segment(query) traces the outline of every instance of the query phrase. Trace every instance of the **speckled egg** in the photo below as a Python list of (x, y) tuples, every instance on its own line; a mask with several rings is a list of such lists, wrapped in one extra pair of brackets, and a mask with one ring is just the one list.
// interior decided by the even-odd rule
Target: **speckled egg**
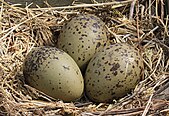
[(94, 15), (90, 14), (79, 14), (66, 23), (63, 27), (60, 33), (58, 40), (57, 46), (61, 49), (68, 53), (75, 61), (78, 65), (83, 72), (85, 68), (89, 61), (97, 50), (103, 46), (107, 40), (105, 24), (104, 23), (101, 19)]
[(104, 49), (98, 51), (93, 57), (89, 63), (85, 74), (85, 89), (86, 94), (92, 101), (99, 102), (110, 102), (114, 99), (118, 99), (124, 96), (133, 89), (140, 80), (141, 78), (141, 73), (143, 68), (143, 64), (142, 59), (138, 51), (138, 50), (131, 46), (123, 43), (119, 43), (117, 44), (107, 46), (106, 45)]
[(75, 100), (81, 96), (83, 92), (84, 87), (84, 83), (82, 75), (78, 66), (75, 62), (68, 54), (61, 50), (53, 47), (36, 47), (38, 48), (33, 48), (31, 51), (26, 57), (23, 64), (23, 72), (25, 80), (26, 83), (31, 86), (41, 91), (54, 98), (63, 100), (64, 101), (71, 101)]

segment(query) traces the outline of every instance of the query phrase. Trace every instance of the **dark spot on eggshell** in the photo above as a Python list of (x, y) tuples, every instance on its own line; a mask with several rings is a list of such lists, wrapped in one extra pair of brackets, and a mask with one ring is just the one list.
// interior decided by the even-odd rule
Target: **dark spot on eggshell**
[(107, 47), (106, 50), (110, 49), (111, 48)]
[(118, 75), (118, 71), (112, 71), (112, 73), (114, 76)]
[(107, 61), (105, 62), (104, 63), (104, 64), (108, 64), (108, 61)]
[(120, 69), (120, 73), (123, 73), (125, 71), (121, 70)]
[(82, 37), (87, 37), (87, 34), (81, 34)]
[(101, 45), (101, 43), (99, 41), (96, 46), (96, 49), (100, 47)]
[(37, 79), (40, 79), (39, 75), (36, 75)]
[(111, 81), (111, 76), (110, 75), (106, 75), (105, 78), (107, 80)]
[(83, 28), (86, 28), (86, 25), (83, 25)]
[(67, 66), (63, 66), (64, 69), (69, 70), (71, 69)]
[(78, 56), (78, 60), (81, 60), (80, 56), (79, 58)]
[(142, 67), (140, 66), (139, 67), (142, 71)]
[(49, 80), (49, 84), (52, 84), (51, 80)]
[(118, 63), (114, 63), (110, 65), (112, 66), (111, 67), (110, 71), (114, 71), (118, 70), (119, 67), (120, 69), (120, 64)]
[(129, 76), (133, 74), (132, 70), (130, 70), (127, 74), (127, 76)]
[(66, 46), (64, 45), (61, 47), (64, 48)]
[(100, 27), (98, 23), (93, 23), (93, 25), (92, 26), (97, 29), (101, 28)]
[(97, 31), (95, 30), (93, 30), (93, 33), (97, 33)]
[(90, 93), (90, 90), (88, 90), (87, 93)]
[[(72, 27), (68, 27), (68, 31), (70, 28)], [(63, 32), (62, 29), (61, 32)], [(65, 26), (66, 28), (66, 25)]]
[(118, 48), (113, 51), (119, 52), (119, 48)]
[(135, 67), (133, 64), (132, 68), (134, 69)]
[(119, 88), (123, 87), (124, 86), (119, 83), (118, 84), (117, 82), (116, 87)]
[(115, 92), (112, 92), (111, 94), (112, 96), (115, 95)]
[(139, 61), (137, 60), (136, 59), (136, 64), (139, 65)]

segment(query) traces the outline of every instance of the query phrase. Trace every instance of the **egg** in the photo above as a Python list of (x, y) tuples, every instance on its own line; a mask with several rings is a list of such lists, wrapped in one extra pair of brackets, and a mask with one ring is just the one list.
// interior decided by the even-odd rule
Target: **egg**
[(78, 66), (75, 62), (68, 54), (61, 50), (57, 48), (53, 47), (36, 47), (31, 50), (26, 57), (23, 64), (23, 72), (25, 80), (26, 83), (31, 86), (35, 88), (56, 99), (60, 99), (67, 102), (75, 100), (81, 97), (84, 87), (84, 81), (82, 75)]
[(64, 25), (60, 33), (57, 44), (57, 47), (63, 50), (69, 54), (75, 61), (83, 72), (84, 72), (89, 61), (97, 50), (103, 47), (107, 40), (105, 24), (104, 23), (101, 19), (94, 15), (90, 14), (80, 14), (74, 17)]
[(115, 99), (119, 99), (124, 96), (128, 93), (132, 91), (131, 90), (135, 88), (135, 87), (138, 83), (140, 81), (143, 67), (143, 63), (142, 58), (137, 49), (136, 49), (130, 45), (123, 43), (119, 43), (112, 45), (108, 45), (103, 49), (98, 51), (93, 57), (89, 63), (87, 68), (86, 71), (84, 79), (85, 81), (85, 92), (86, 94), (89, 98), (90, 99), (95, 102), (110, 102), (114, 100)]

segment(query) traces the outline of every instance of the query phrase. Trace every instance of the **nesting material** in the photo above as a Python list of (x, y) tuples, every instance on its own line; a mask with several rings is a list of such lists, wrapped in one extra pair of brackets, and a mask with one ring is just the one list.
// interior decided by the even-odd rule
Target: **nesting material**
[[(133, 0), (127, 0), (123, 1), (117, 1), (104, 3), (86, 4), (78, 3), (71, 6), (40, 8), (29, 8), (29, 6), (25, 8), (19, 8), (14, 5), (10, 5), (5, 2), (1, 3), (0, 18), (0, 93), (0, 114), (3, 115), (65, 115), (108, 115), (141, 115), (143, 116), (156, 114), (165, 115), (169, 111), (168, 107), (169, 103), (168, 101), (169, 95), (163, 92), (168, 86), (169, 80), (168, 66), (169, 64), (168, 56), (169, 50), (168, 43), (168, 16), (165, 15), (163, 2), (157, 0), (153, 1), (149, 0), (131, 1)], [(56, 46), (57, 38), (64, 23), (79, 13), (88, 13), (93, 14), (101, 18), (105, 23), (108, 31), (107, 35), (110, 40), (111, 44), (124, 42), (130, 44), (136, 48), (139, 49), (143, 58), (144, 66), (144, 70), (142, 73), (142, 80), (131, 93), (118, 100), (114, 100), (114, 102), (109, 104), (103, 103), (96, 104), (92, 102), (84, 96), (78, 101), (70, 103), (65, 103), (59, 100), (55, 100), (41, 92), (27, 85), (23, 77), (22, 66), (25, 57), (34, 46)]]

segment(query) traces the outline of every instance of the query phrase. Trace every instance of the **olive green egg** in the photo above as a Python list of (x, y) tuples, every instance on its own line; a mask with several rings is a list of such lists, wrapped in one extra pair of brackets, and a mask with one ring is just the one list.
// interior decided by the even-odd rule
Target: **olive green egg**
[(89, 61), (97, 50), (103, 47), (107, 40), (106, 30), (104, 22), (99, 18), (96, 16), (92, 14), (79, 14), (67, 22), (65, 24), (61, 30), (58, 40), (57, 45), (57, 47), (63, 50), (69, 54), (75, 61), (83, 72), (86, 68), (87, 65)]
[(75, 100), (81, 97), (82, 94), (84, 89), (84, 81), (82, 75), (78, 66), (75, 62), (68, 54), (61, 50), (57, 48), (53, 47), (36, 47), (31, 50), (26, 57), (23, 64), (23, 72), (25, 80), (26, 83), (31, 86), (35, 88), (56, 99), (60, 99), (67, 102)]
[(143, 63), (142, 58), (137, 49), (127, 44), (123, 43), (117, 43), (117, 44), (105, 46), (105, 48), (97, 52), (90, 61), (87, 67), (84, 79), (85, 81), (85, 92), (86, 94), (89, 98), (90, 99), (95, 102), (110, 102), (114, 100), (115, 99), (119, 99), (123, 97), (133, 89), (135, 88), (135, 87), (138, 83), (140, 81), (143, 67)]

